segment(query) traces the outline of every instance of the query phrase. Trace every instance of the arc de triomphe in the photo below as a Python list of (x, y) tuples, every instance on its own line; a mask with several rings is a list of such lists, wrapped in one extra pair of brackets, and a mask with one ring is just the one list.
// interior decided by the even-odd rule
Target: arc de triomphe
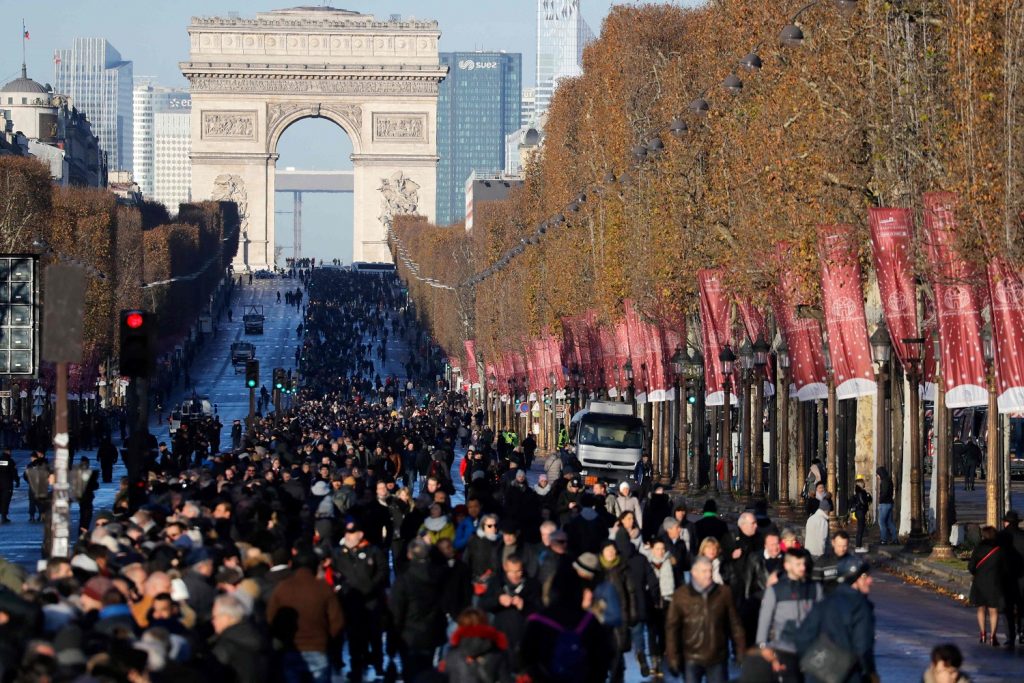
[(387, 245), (385, 223), (394, 214), (417, 213), (433, 219), (436, 189), (436, 111), (438, 84), (447, 74), (438, 57), (439, 30), (436, 21), (402, 20), (379, 21), (371, 15), (331, 8), (303, 7), (256, 14), (255, 19), (233, 17), (193, 18), (189, 27), (190, 61), (179, 66), (191, 85), (192, 197), (235, 200), (239, 205), (245, 233), (234, 265), (258, 269), (274, 265), (274, 189), (278, 139), (289, 125), (305, 117), (325, 117), (340, 126), (352, 140), (354, 175), (354, 261), (392, 261)]

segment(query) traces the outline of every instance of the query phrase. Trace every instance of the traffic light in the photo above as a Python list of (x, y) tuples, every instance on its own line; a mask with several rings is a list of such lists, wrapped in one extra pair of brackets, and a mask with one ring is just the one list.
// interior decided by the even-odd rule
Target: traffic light
[(247, 388), (254, 389), (259, 385), (259, 360), (248, 360), (245, 367), (246, 385)]
[(697, 399), (695, 383), (689, 380), (686, 384), (686, 397), (687, 401), (690, 405), (694, 405), (696, 403)]
[(274, 388), (279, 391), (286, 389), (286, 384), (287, 384), (285, 372), (284, 368), (275, 368), (273, 371), (273, 380)]
[(288, 384), (288, 391), (293, 394), (297, 393), (298, 376), (297, 372), (293, 374), (290, 370), (288, 373), (287, 386)]
[(145, 311), (133, 309), (120, 311), (120, 373), (125, 376), (132, 377), (147, 377), (153, 372), (156, 331), (156, 315)]

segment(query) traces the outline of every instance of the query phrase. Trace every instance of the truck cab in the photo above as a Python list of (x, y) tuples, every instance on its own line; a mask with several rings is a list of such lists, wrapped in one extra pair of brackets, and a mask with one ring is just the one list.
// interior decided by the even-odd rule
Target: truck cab
[(643, 453), (645, 433), (642, 420), (633, 415), (632, 406), (627, 403), (591, 400), (586, 407), (575, 414), (570, 422), (568, 438), (574, 449), (586, 484), (592, 484), (599, 480), (617, 482), (625, 480), (633, 481)]

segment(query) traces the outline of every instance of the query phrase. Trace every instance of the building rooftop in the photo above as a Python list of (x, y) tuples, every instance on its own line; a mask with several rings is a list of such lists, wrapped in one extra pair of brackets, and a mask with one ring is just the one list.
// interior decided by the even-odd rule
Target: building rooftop
[(22, 67), (21, 76), (9, 82), (0, 88), (0, 92), (35, 93), (46, 94), (50, 91), (43, 85), (27, 77), (27, 72), (26, 67), (23, 63)]

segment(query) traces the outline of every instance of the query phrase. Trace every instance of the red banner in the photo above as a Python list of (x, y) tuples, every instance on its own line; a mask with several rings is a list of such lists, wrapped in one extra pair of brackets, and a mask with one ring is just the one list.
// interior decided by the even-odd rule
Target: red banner
[[(748, 301), (736, 300), (742, 321), (745, 335), (749, 338), (753, 345), (761, 337), (770, 344), (768, 325), (764, 315)], [(765, 366), (766, 377), (763, 383), (765, 396), (769, 397), (775, 395), (774, 368), (770, 362)]]
[(475, 385), (480, 383), (475, 348), (475, 340), (465, 340), (464, 345), (467, 359), (463, 369), (463, 373), (470, 383)]
[(1024, 410), (1024, 282), (1019, 271), (1015, 270), (1002, 258), (991, 261), (987, 269), (991, 303), (992, 331), (995, 359), (998, 410), (1001, 414)]
[[(719, 271), (711, 269), (698, 270), (699, 301), (702, 339), (705, 362), (704, 367), (706, 399), (705, 403), (709, 406), (720, 406), (725, 404), (724, 380), (718, 355), (729, 340), (729, 300), (723, 290)], [(730, 390), (729, 405), (735, 404), (737, 399), (736, 395)]]
[(635, 398), (640, 403), (646, 402), (649, 388), (649, 381), (650, 365), (648, 364), (646, 338), (644, 324), (634, 306), (632, 301), (627, 299), (624, 303), (624, 323), (626, 327), (629, 347), (629, 359), (633, 369)]
[(857, 248), (852, 225), (821, 225), (819, 229), (819, 251), (821, 267), (823, 305), (838, 399), (847, 399), (876, 394), (876, 390), (861, 287), (861, 271), (857, 256)]
[[(821, 333), (818, 322), (812, 318), (799, 318), (796, 313), (796, 305), (801, 301), (802, 283), (796, 272), (782, 267), (780, 274), (780, 285), (771, 298), (775, 317), (788, 346), (791, 363), (790, 373), (793, 385), (790, 393), (802, 401), (818, 400), (828, 397)], [(781, 261), (788, 258), (788, 243), (778, 243), (776, 255)]]
[(924, 197), (924, 218), (929, 260), (934, 267), (933, 287), (937, 303), (940, 343), (942, 380), (945, 386), (945, 399), (947, 408), (955, 408), (987, 405), (986, 371), (981, 339), (981, 298), (972, 282), (980, 274), (957, 254), (955, 244), (957, 227), (955, 217), (956, 197), (951, 193), (926, 193)]
[[(663, 358), (667, 379), (666, 386), (674, 385), (671, 380), (674, 376), (675, 371), (672, 360), (678, 350), (684, 355), (688, 353), (687, 344), (687, 337), (686, 318), (681, 315), (665, 321), (660, 328)], [(666, 389), (666, 393), (671, 397), (674, 396), (674, 389)]]
[(562, 347), (558, 339), (553, 335), (549, 333), (543, 338), (548, 366), (548, 374), (554, 374), (555, 378), (555, 386), (559, 388), (565, 388), (568, 384), (564, 370), (566, 363), (562, 351)]
[(607, 389), (615, 389), (619, 381), (617, 375), (621, 374), (616, 348), (616, 339), (614, 331), (605, 325), (596, 324), (596, 330), (600, 346), (602, 363), (600, 388)]
[(884, 315), (896, 357), (905, 365), (908, 359), (908, 349), (903, 339), (920, 337), (916, 304), (916, 291), (912, 269), (913, 251), (913, 218), (911, 209), (899, 208), (870, 208), (869, 215), (873, 261), (878, 281)]

